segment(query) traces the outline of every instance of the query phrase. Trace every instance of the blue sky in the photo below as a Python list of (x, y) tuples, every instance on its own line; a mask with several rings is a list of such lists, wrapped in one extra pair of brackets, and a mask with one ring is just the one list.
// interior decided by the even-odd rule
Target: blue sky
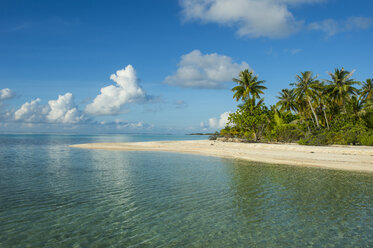
[(354, 76), (357, 80), (372, 78), (373, 36), (371, 15), (373, 8), (371, 1), (317, 0), (210, 0), (67, 1), (0, 1), (0, 131), (5, 132), (151, 132), (182, 133), (202, 131), (215, 131), (225, 124), (227, 113), (235, 110), (237, 103), (233, 101), (231, 89), (234, 85), (230, 79), (247, 66), (266, 81), (265, 101), (267, 105), (275, 104), (277, 92), (288, 86), (299, 72), (312, 69), (322, 79), (328, 78), (326, 72), (342, 66), (348, 70), (356, 69)]

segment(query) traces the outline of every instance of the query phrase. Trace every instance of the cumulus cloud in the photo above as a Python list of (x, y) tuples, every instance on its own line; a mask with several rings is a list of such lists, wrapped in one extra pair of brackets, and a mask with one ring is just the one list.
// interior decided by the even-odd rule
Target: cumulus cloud
[(182, 56), (175, 74), (167, 77), (164, 81), (164, 83), (181, 87), (200, 88), (222, 88), (226, 82), (231, 82), (232, 78), (237, 76), (240, 71), (241, 71), (250, 67), (245, 61), (240, 64), (232, 62), (232, 58), (215, 53), (203, 55), (199, 50), (195, 50), (190, 53)]
[(73, 96), (71, 93), (67, 93), (64, 95), (59, 95), (57, 100), (50, 100), (48, 103), (50, 111), (46, 117), (49, 122), (62, 123), (76, 123), (81, 122), (84, 118), (83, 114), (78, 109), (75, 104)]
[(115, 74), (111, 74), (110, 79), (116, 83), (116, 85), (112, 85), (102, 88), (99, 95), (97, 95), (93, 102), (87, 105), (85, 111), (92, 115), (116, 115), (120, 113), (123, 106), (127, 104), (136, 102), (145, 101), (148, 97), (143, 89), (138, 85), (138, 81), (135, 70), (132, 65), (128, 65), (125, 69), (119, 70)]
[[(325, 2), (328, 0), (180, 0), (180, 4), (182, 8), (182, 13), (185, 21), (200, 21), (203, 23), (215, 23), (236, 28), (238, 35), (254, 38), (262, 37), (277, 38), (287, 37), (293, 33), (298, 32), (301, 28), (305, 26), (305, 21), (296, 19), (290, 10), (296, 6), (307, 4)], [(317, 30), (325, 32), (329, 37), (340, 32), (346, 32), (355, 30), (368, 29), (371, 25), (371, 19), (362, 17), (351, 17), (345, 22), (341, 22), (331, 19), (318, 22), (314, 22), (307, 25), (311, 30)]]
[(309, 29), (312, 30), (324, 32), (327, 36), (328, 37), (334, 36), (338, 33), (354, 31), (361, 30), (365, 30), (371, 27), (372, 23), (372, 19), (371, 18), (363, 17), (349, 17), (347, 20), (343, 21), (338, 21), (331, 19), (327, 19), (322, 21), (310, 23), (309, 25)]
[(237, 33), (242, 36), (246, 36), (255, 38), (260, 37), (280, 38), (285, 37), (299, 30), (303, 23), (302, 21), (297, 21), (289, 10), (288, 5), (314, 2), (318, 1), (308, 1), (304, 0), (300, 1), (292, 0), (283, 1), (279, 0), (182, 0), (180, 3), (182, 7), (182, 12), (185, 20), (198, 20), (207, 23), (216, 23), (229, 26), (233, 26), (237, 28)]
[(14, 118), (16, 121), (29, 122), (37, 122), (35, 123), (41, 122), (45, 122), (45, 118), (49, 111), (49, 110), (48, 106), (44, 106), (40, 104), (41, 99), (39, 98), (38, 98), (34, 100), (33, 101), (24, 103), (14, 114)]
[(1, 89), (0, 92), (0, 105), (2, 101), (13, 98), (15, 97), (15, 93), (11, 90), (8, 88), (3, 88), (5, 89)]
[(230, 113), (229, 112), (225, 112), (221, 114), (219, 118), (209, 118), (207, 123), (203, 122), (201, 122), (201, 127), (205, 128), (216, 129), (220, 129), (224, 128), (227, 124), (228, 122), (228, 118)]
[(73, 95), (71, 93), (67, 93), (64, 95), (59, 95), (57, 100), (50, 100), (46, 106), (40, 103), (41, 102), (40, 98), (24, 103), (18, 110), (14, 112), (14, 120), (27, 123), (49, 123), (72, 124), (78, 123), (86, 119), (84, 116), (78, 109), (74, 101)]
[[(8, 88), (3, 88), (5, 89), (0, 89), (0, 121), (5, 121), (12, 117), (13, 113), (10, 111), (5, 109), (3, 103), (6, 100), (11, 99), (15, 97), (15, 93), (11, 90)], [(7, 126), (4, 123), (3, 127)]]

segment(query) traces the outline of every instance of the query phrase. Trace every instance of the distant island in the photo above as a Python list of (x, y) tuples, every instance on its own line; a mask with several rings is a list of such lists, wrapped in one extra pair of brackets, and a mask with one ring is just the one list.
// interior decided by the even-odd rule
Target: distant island
[(210, 135), (208, 136), (213, 135), (214, 135), (214, 133), (192, 133), (188, 134), (185, 135)]

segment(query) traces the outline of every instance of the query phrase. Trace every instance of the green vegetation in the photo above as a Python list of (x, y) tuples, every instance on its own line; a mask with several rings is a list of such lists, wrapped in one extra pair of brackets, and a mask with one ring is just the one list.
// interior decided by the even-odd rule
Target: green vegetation
[(221, 137), (238, 138), (253, 142), (296, 142), (307, 145), (327, 145), (331, 144), (354, 145), (373, 145), (373, 98), (372, 79), (368, 79), (364, 82), (358, 82), (352, 78), (354, 71), (350, 72), (343, 69), (335, 69), (334, 73), (328, 73), (330, 77), (328, 80), (318, 80), (318, 76), (309, 71), (302, 72), (296, 76), (295, 82), (291, 83), (292, 89), (284, 89), (279, 93), (277, 104), (268, 108), (264, 103), (262, 96), (267, 88), (263, 85), (266, 81), (260, 80), (254, 73), (247, 70), (240, 72), (238, 79), (233, 79), (238, 85), (231, 89), (234, 93), (233, 98), (240, 103), (236, 112), (230, 114), (227, 126), (219, 132)]

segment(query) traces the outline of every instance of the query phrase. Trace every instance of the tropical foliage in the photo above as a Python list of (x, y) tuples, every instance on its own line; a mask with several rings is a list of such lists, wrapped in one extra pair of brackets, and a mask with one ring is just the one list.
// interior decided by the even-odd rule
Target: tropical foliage
[(260, 98), (260, 94), (263, 94), (263, 90), (267, 89), (266, 87), (262, 85), (266, 82), (264, 81), (258, 81), (258, 76), (254, 75), (254, 74), (251, 70), (249, 73), (248, 69), (245, 70), (240, 72), (239, 77), (239, 79), (233, 78), (233, 81), (237, 83), (238, 85), (231, 90), (235, 92), (233, 98), (235, 98), (238, 102), (240, 99), (244, 101), (253, 99)]
[(264, 90), (268, 88), (264, 87), (265, 80), (259, 80), (257, 75), (247, 70), (240, 72), (238, 79), (234, 78), (233, 81), (238, 84), (232, 89), (234, 99), (239, 103), (237, 111), (231, 114), (227, 126), (219, 132), (221, 136), (239, 138), (254, 142), (295, 142), (308, 145), (346, 144), (359, 145), (373, 145), (373, 93), (372, 78), (360, 83), (353, 78), (354, 71), (348, 71), (343, 68), (328, 73), (329, 79), (321, 80), (311, 71), (302, 72), (295, 76), (295, 81), (290, 83), (291, 88), (282, 89), (278, 96), (278, 102), (273, 106), (267, 107), (264, 103)]

